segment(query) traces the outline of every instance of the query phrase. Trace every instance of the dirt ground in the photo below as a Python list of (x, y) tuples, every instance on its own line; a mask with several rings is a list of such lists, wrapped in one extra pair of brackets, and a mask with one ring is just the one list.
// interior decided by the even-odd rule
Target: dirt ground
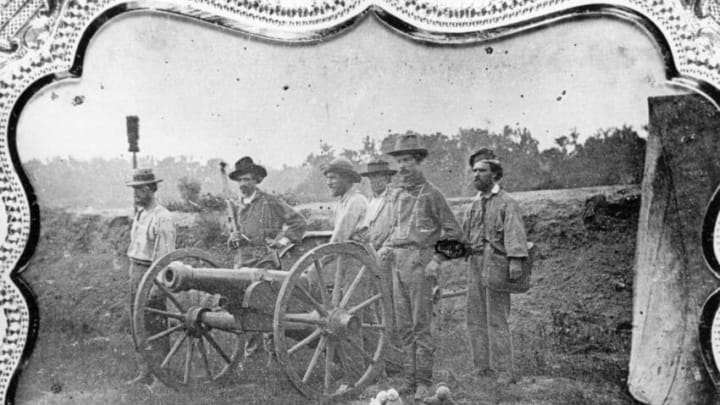
[[(521, 379), (516, 384), (499, 388), (487, 381), (473, 379), (464, 328), (464, 297), (444, 299), (437, 308), (436, 331), (437, 342), (435, 380), (447, 382), (458, 404), (634, 404), (626, 388), (632, 324), (632, 270), (638, 214), (635, 208), (607, 215), (587, 225), (583, 218), (586, 198), (598, 193), (616, 198), (637, 195), (637, 187), (615, 187), (516, 194), (522, 206), (531, 240), (538, 246), (530, 292), (513, 296), (512, 325), (516, 364)], [(135, 373), (126, 307), (130, 298), (127, 289), (127, 260), (122, 254), (127, 245), (129, 218), (94, 214), (75, 214), (54, 210), (42, 210), (40, 245), (22, 277), (33, 287), (40, 313), (39, 333), (34, 352), (24, 366), (15, 397), (15, 403), (52, 404), (165, 404), (296, 404), (309, 403), (292, 386), (277, 363), (266, 368), (265, 359), (255, 358), (242, 366), (227, 385), (208, 387), (190, 394), (178, 393), (160, 384), (129, 386), (122, 384)], [(210, 217), (182, 218), (177, 245), (200, 247), (227, 261), (229, 253), (223, 248), (224, 236)], [(447, 288), (460, 288), (465, 281), (463, 262), (446, 265), (441, 282)], [(362, 396), (344, 403), (365, 405), (378, 390), (393, 387), (395, 380), (383, 380), (368, 388)], [(325, 214), (308, 205), (303, 212), (319, 216), (313, 219), (317, 225)], [(453, 201), (454, 208), (460, 209), (466, 199)]]

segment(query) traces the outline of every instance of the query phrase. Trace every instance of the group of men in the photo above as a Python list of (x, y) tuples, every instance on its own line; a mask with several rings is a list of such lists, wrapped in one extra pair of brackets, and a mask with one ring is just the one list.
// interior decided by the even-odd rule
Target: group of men
[[(397, 356), (388, 356), (387, 372), (397, 374), (400, 381), (399, 392), (421, 400), (431, 396), (430, 391), (436, 346), (431, 326), (434, 301), (433, 291), (437, 284), (442, 263), (448, 259), (434, 250), (439, 240), (460, 240), (469, 247), (466, 321), (475, 372), (479, 378), (493, 379), (500, 384), (511, 384), (515, 378), (511, 337), (509, 328), (510, 294), (506, 286), (521, 277), (523, 261), (528, 257), (526, 234), (518, 204), (498, 185), (503, 173), (502, 165), (491, 150), (484, 148), (472, 154), (469, 161), (478, 194), (458, 222), (441, 190), (426, 180), (422, 170), (423, 162), (430, 157), (415, 134), (399, 136), (392, 150), (386, 153), (395, 160), (397, 171), (384, 161), (369, 162), (363, 172), (357, 172), (349, 160), (339, 157), (322, 168), (331, 194), (338, 199), (334, 212), (331, 242), (358, 241), (365, 243), (376, 251), (383, 279), (392, 287), (392, 322), (391, 345), (399, 348)], [(239, 183), (239, 195), (232, 202), (231, 229), (228, 244), (237, 250), (235, 266), (272, 268), (277, 265), (277, 251), (301, 240), (306, 228), (306, 220), (282, 200), (259, 189), (258, 185), (267, 175), (266, 169), (246, 157), (237, 162), (229, 177)], [(135, 291), (139, 278), (150, 263), (174, 248), (174, 231), (167, 212), (152, 197), (159, 181), (147, 170), (138, 170), (130, 186), (134, 187), (138, 209), (132, 230), (132, 241), (129, 249), (131, 292)], [(367, 177), (372, 193), (369, 202), (357, 186), (363, 177)], [(252, 335), (246, 348), (246, 356), (259, 348), (260, 335)], [(132, 382), (148, 382), (149, 374), (141, 362), (141, 374)]]

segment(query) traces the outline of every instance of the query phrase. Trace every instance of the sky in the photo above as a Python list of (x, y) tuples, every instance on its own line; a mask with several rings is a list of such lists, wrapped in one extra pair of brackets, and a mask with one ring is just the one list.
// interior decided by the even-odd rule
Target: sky
[(82, 78), (57, 82), (39, 91), (24, 108), (18, 125), (17, 144), (21, 161), (71, 156), (78, 159), (129, 157), (124, 116), (140, 116), (140, 155), (160, 157), (185, 155), (201, 161), (217, 157), (232, 162), (248, 154), (261, 163), (276, 168), (301, 164), (309, 153), (318, 152), (321, 140), (339, 148), (359, 148), (364, 137), (382, 139), (386, 134), (411, 130), (423, 133), (457, 134), (460, 128), (487, 128), (498, 132), (506, 125), (529, 129), (543, 149), (553, 146), (554, 139), (576, 128), (583, 138), (602, 128), (630, 125), (639, 130), (648, 120), (647, 97), (685, 92), (666, 83), (660, 51), (642, 30), (626, 22), (606, 18), (569, 22), (498, 41), (470, 46), (440, 47), (415, 42), (369, 18), (345, 34), (314, 45), (291, 46), (254, 39), (246, 35), (191, 20), (157, 14), (135, 13), (121, 16), (102, 28), (89, 45)]

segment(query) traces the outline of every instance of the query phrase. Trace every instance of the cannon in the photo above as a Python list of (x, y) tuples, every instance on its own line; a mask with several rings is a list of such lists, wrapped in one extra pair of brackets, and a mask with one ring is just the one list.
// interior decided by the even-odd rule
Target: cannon
[(327, 402), (356, 393), (370, 383), (383, 366), (383, 351), (389, 337), (390, 315), (389, 286), (382, 281), (376, 255), (372, 249), (354, 242), (321, 244), (307, 251), (287, 271), (256, 268), (221, 268), (211, 255), (199, 249), (181, 249), (171, 252), (153, 263), (141, 280), (134, 303), (133, 327), (135, 343), (154, 375), (163, 383), (178, 390), (192, 390), (199, 385), (224, 382), (234, 375), (243, 356), (244, 334), (256, 332), (271, 333), (276, 360), (294, 387), (307, 398)]

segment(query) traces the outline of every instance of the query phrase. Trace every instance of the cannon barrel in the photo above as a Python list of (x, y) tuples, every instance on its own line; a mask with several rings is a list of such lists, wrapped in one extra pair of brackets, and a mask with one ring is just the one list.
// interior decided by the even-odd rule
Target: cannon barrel
[(232, 300), (242, 296), (245, 290), (252, 282), (261, 280), (276, 281), (282, 281), (287, 276), (287, 272), (254, 268), (227, 269), (221, 268), (196, 268), (180, 262), (172, 262), (160, 275), (160, 282), (171, 292), (175, 293), (192, 289), (202, 291), (211, 294), (220, 294)]

